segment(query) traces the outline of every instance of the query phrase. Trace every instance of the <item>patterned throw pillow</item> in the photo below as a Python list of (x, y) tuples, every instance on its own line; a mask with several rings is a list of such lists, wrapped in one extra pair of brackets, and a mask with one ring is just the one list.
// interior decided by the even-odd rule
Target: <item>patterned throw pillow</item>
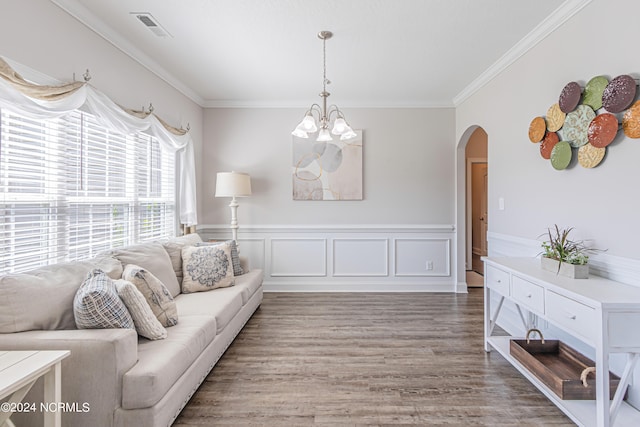
[(235, 284), (231, 256), (231, 249), (229, 244), (224, 243), (217, 245), (184, 247), (182, 251), (183, 265), (184, 274), (182, 286), (182, 293), (188, 293), (212, 290), (218, 288), (232, 286)]
[(241, 266), (239, 254), (237, 247), (236, 240), (229, 240), (224, 242), (205, 242), (197, 243), (196, 246), (213, 246), (223, 244), (228, 244), (231, 249), (231, 256), (233, 271), (234, 276), (239, 276), (245, 273), (244, 272)]
[(99, 269), (94, 269), (88, 273), (87, 277), (76, 292), (73, 303), (75, 322), (78, 329), (126, 328), (130, 329), (134, 329), (134, 325), (133, 320), (122, 300), (118, 296), (114, 282), (105, 272)]
[(139, 335), (152, 340), (157, 340), (167, 338), (167, 331), (155, 316), (149, 305), (142, 294), (134, 284), (123, 279), (115, 280), (115, 284), (118, 295), (122, 300), (127, 308), (133, 320), (135, 328)]
[(163, 326), (168, 327), (178, 324), (178, 317), (176, 304), (170, 293), (161, 281), (148, 271), (134, 264), (130, 264), (125, 267), (122, 278), (127, 281), (132, 282), (142, 294), (149, 305), (153, 313)]

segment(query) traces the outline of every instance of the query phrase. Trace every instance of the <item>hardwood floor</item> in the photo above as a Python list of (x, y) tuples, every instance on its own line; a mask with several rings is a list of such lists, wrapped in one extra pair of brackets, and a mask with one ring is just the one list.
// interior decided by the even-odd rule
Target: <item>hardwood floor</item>
[(446, 425), (523, 426), (574, 425), (496, 352), (488, 354), (483, 351), (482, 324), (483, 294), (481, 289), (471, 289), (469, 295), (461, 294), (266, 293), (261, 307), (248, 323), (176, 420), (174, 427), (199, 426), (319, 426)]

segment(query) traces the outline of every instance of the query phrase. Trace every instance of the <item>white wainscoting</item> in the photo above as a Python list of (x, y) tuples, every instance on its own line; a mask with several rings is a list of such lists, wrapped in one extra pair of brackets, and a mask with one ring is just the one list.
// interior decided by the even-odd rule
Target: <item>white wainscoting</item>
[[(323, 292), (456, 292), (455, 280), (452, 274), (452, 244), (455, 234), (453, 225), (418, 225), (396, 226), (381, 225), (325, 226), (293, 226), (241, 226), (238, 232), (238, 242), (241, 255), (248, 258), (250, 266), (264, 269), (264, 291)], [(196, 229), (203, 239), (224, 239), (230, 236), (229, 225), (200, 225)]]

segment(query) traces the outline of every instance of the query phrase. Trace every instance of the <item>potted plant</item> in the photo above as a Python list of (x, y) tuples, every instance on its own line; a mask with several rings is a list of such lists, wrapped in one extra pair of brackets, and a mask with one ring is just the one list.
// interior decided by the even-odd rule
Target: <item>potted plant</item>
[(594, 250), (587, 247), (583, 241), (575, 241), (570, 239), (569, 235), (573, 228), (560, 229), (557, 224), (554, 231), (548, 228), (548, 240), (541, 243), (543, 250), (541, 260), (541, 265), (543, 269), (576, 279), (584, 279), (588, 278), (589, 270), (588, 262), (589, 254)]

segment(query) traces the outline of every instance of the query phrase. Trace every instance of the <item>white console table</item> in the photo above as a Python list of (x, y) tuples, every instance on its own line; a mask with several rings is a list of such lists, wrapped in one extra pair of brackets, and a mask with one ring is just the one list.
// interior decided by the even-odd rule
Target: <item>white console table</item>
[[(640, 412), (622, 400), (640, 355), (640, 287), (630, 286), (592, 275), (587, 279), (571, 279), (541, 269), (539, 258), (483, 258), (485, 264), (484, 313), (485, 350), (489, 352), (493, 347), (578, 425), (603, 427), (618, 426), (640, 426)], [(512, 337), (491, 336), (505, 299), (514, 303), (526, 330), (531, 327), (522, 311), (529, 312), (545, 320), (594, 348), (596, 356), (596, 400), (563, 400), (510, 355), (509, 342)], [(609, 357), (611, 353), (627, 353), (627, 364), (621, 376), (620, 384), (612, 400), (609, 391)], [(492, 307), (492, 296), (497, 295), (497, 307)]]
[[(44, 376), (44, 403), (61, 403), (61, 361), (70, 355), (70, 351), (63, 350), (61, 351), (0, 351), (0, 398), (11, 396), (0, 413), (0, 426), (14, 426), (10, 419), (13, 407), (21, 404), (22, 400), (39, 377)], [(44, 411), (44, 427), (61, 427), (61, 411), (54, 411)], [(40, 408), (30, 408), (29, 411), (40, 411)]]

